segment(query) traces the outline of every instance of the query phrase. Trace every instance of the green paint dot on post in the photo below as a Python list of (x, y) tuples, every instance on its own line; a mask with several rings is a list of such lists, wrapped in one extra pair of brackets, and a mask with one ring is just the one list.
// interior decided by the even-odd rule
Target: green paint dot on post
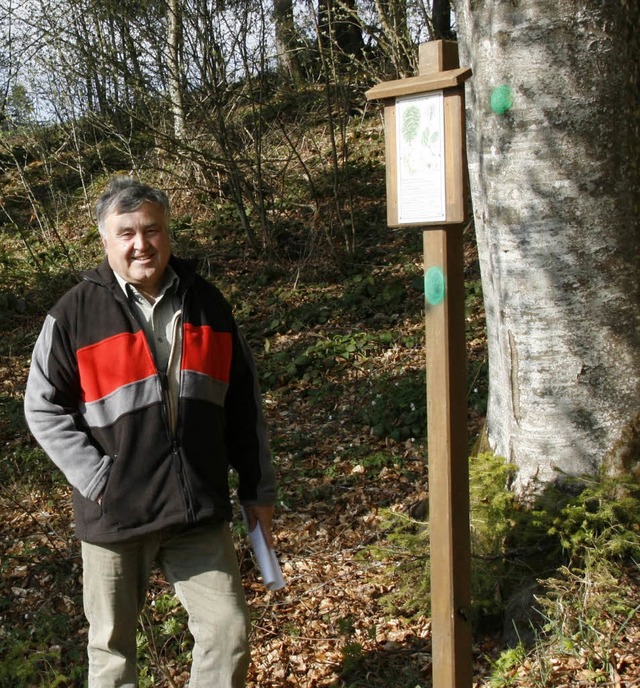
[(506, 84), (504, 84), (495, 88), (491, 94), (491, 107), (494, 113), (501, 115), (506, 113), (513, 105), (513, 92), (510, 86)]
[(430, 268), (429, 268), (425, 274), (424, 282), (425, 296), (427, 303), (433, 306), (438, 305), (444, 301), (445, 295), (445, 279), (443, 270), (439, 267), (435, 266)]

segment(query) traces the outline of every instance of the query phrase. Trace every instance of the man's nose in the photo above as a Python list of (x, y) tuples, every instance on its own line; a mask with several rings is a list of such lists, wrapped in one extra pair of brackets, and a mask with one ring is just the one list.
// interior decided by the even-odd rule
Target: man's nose
[(136, 232), (134, 236), (134, 246), (135, 250), (140, 251), (144, 249), (148, 244), (148, 240), (144, 232)]

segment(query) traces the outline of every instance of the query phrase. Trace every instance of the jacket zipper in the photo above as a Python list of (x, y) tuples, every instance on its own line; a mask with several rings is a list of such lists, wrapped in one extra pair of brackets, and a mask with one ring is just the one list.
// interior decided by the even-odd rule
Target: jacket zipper
[(187, 484), (186, 474), (184, 470), (184, 461), (181, 448), (176, 438), (179, 422), (176, 422), (176, 434), (172, 434), (168, 417), (168, 408), (167, 397), (169, 392), (167, 378), (166, 374), (158, 370), (158, 375), (160, 379), (162, 388), (162, 411), (165, 428), (171, 444), (172, 460), (173, 467), (177, 474), (179, 481), (185, 504), (185, 508), (188, 522), (193, 522), (195, 518), (192, 496)]
[[(167, 375), (159, 370), (148, 341), (145, 335), (145, 344), (147, 352), (153, 361), (157, 377), (160, 381), (162, 402), (161, 408), (165, 430), (171, 446), (172, 464), (177, 474), (184, 500), (187, 522), (195, 522), (195, 514), (191, 492), (188, 488), (186, 474), (184, 470), (184, 462), (181, 448), (177, 440), (178, 432), (180, 425), (180, 404), (178, 404), (175, 428), (175, 432), (172, 432), (169, 420), (167, 398), (169, 393)], [(125, 304), (129, 316), (137, 326), (141, 326), (127, 298), (119, 299), (114, 296), (116, 300)], [(183, 315), (185, 298), (183, 294), (181, 306)]]

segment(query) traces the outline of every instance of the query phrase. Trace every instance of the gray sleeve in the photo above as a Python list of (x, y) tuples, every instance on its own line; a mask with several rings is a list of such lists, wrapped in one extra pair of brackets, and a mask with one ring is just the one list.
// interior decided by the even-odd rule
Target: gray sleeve
[(48, 314), (34, 349), (26, 388), (24, 407), (26, 420), (30, 430), (45, 452), (64, 474), (69, 483), (86, 498), (96, 500), (104, 490), (112, 462), (111, 457), (102, 455), (92, 443), (80, 424), (78, 408), (69, 402), (71, 395), (68, 390), (61, 389), (53, 380), (62, 376), (55, 374), (55, 369), (61, 367), (60, 357), (54, 355), (54, 340), (56, 336), (56, 320)]

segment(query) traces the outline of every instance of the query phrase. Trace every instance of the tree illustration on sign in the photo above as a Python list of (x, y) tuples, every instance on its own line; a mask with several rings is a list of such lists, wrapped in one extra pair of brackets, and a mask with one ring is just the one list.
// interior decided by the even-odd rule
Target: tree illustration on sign
[(433, 164), (433, 158), (439, 157), (439, 132), (437, 126), (432, 127), (430, 121), (432, 113), (427, 111), (424, 124), (420, 108), (414, 104), (404, 110), (402, 118), (402, 137), (405, 144), (403, 159), (406, 172), (412, 175), (416, 173), (416, 165)]
[(413, 105), (406, 109), (404, 113), (402, 127), (403, 137), (406, 143), (410, 143), (417, 137), (420, 124), (420, 111), (418, 107)]

